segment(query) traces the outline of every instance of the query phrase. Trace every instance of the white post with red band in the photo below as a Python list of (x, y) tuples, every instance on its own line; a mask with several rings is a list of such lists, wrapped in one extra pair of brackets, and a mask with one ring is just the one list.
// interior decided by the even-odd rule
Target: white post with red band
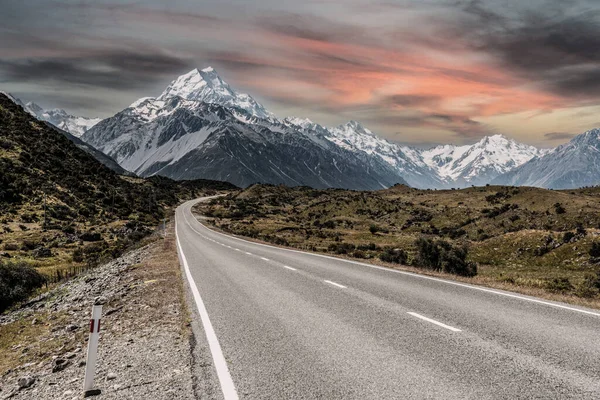
[(85, 374), (84, 385), (84, 394), (87, 392), (92, 390), (94, 385), (94, 379), (96, 367), (97, 354), (100, 328), (100, 321), (102, 309), (102, 305), (94, 305), (92, 311), (92, 316), (90, 322), (90, 333), (88, 345), (87, 357)]

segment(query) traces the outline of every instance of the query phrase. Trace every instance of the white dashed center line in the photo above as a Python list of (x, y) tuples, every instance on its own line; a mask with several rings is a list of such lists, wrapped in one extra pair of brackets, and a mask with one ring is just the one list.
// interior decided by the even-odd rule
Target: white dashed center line
[(252, 253), (248, 252), (245, 253), (248, 255), (252, 255)]
[(334, 281), (325, 280), (325, 282), (334, 286), (341, 288), (347, 288), (347, 287), (337, 283), (333, 282)]
[(269, 259), (264, 257), (259, 257), (263, 260), (266, 261), (271, 261)]
[(444, 328), (450, 330), (454, 332), (461, 332), (461, 330), (444, 324), (416, 313), (412, 312), (408, 312), (408, 314), (418, 318)]
[(296, 271), (296, 268), (291, 267), (286, 265), (283, 266), (283, 267), (290, 270), (295, 271)]

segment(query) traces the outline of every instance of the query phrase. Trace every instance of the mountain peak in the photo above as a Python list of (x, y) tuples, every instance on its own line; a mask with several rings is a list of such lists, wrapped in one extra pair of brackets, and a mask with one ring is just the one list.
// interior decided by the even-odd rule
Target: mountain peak
[(176, 78), (169, 85), (157, 99), (162, 101), (175, 97), (179, 97), (189, 100), (222, 105), (223, 107), (238, 108), (244, 110), (256, 117), (270, 119), (274, 119), (274, 116), (250, 96), (243, 93), (239, 93), (230, 87), (228, 83), (222, 79), (214, 68), (209, 66), (203, 69), (196, 68), (187, 73)]
[(374, 136), (373, 132), (363, 126), (362, 124), (355, 120), (350, 120), (350, 121), (344, 124), (340, 125), (337, 129), (344, 130), (342, 131), (352, 132), (356, 134)]

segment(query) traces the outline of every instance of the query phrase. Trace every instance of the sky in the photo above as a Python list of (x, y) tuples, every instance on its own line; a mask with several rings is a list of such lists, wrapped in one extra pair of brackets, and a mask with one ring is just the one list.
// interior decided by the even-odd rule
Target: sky
[(355, 119), (376, 133), (396, 142), (424, 146), (442, 143), (469, 144), (486, 135), (500, 133), (525, 143), (552, 148), (587, 130), (600, 126), (600, 2), (596, 0), (324, 0), (316, 1), (260, 0), (232, 0), (108, 1), (0, 0), (0, 88), (26, 101), (34, 101), (45, 108), (62, 107), (74, 115), (109, 117), (141, 97), (156, 96), (176, 77), (192, 69), (213, 66), (226, 81), (240, 92), (248, 93), (280, 117), (301, 116), (330, 127)]

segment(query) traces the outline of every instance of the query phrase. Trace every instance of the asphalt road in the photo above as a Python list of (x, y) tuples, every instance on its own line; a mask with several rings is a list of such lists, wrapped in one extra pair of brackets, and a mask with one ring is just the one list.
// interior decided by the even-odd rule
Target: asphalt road
[(545, 300), (316, 255), (258, 244), (211, 231), (191, 215), (192, 201), (177, 208), (176, 227), (180, 252), (205, 335), (211, 351), (210, 366), (218, 380), (216, 398), (288, 399), (600, 399), (600, 312)]

